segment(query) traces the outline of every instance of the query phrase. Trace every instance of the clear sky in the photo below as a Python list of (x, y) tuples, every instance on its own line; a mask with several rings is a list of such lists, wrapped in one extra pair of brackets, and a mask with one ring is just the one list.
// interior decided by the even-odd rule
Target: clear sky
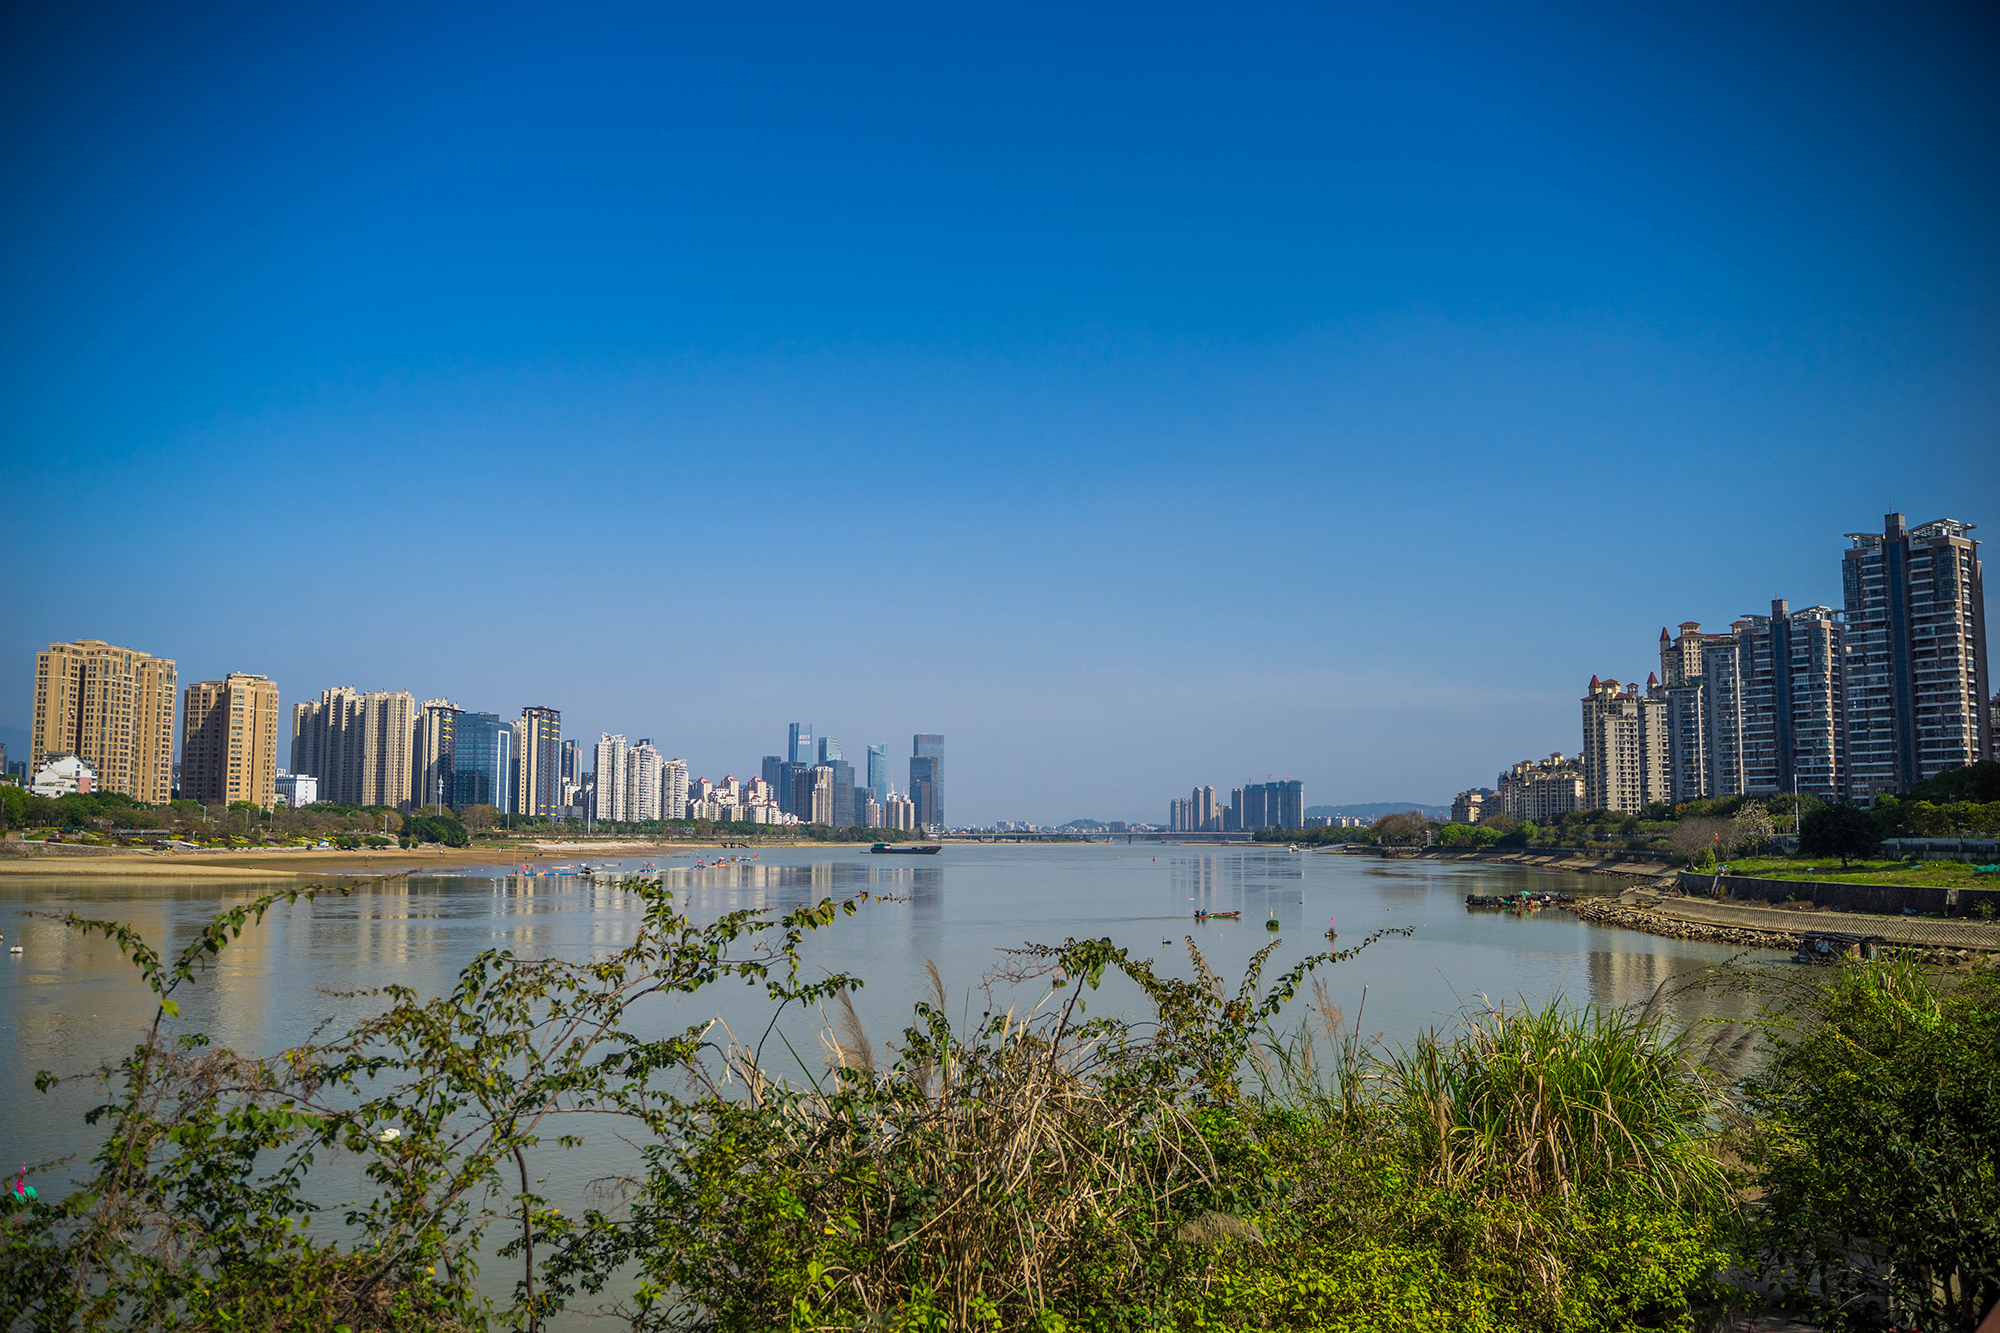
[(10, 552), (0, 611), (0, 726), (27, 726), (34, 651), (53, 638), (98, 637), (178, 658), (183, 680), (262, 671), (293, 701), (345, 683), (499, 711), (558, 706), (567, 736), (646, 735), (708, 776), (752, 773), (793, 719), (904, 761), (913, 731), (946, 733), (950, 819), (1164, 818), (1170, 797), (1276, 772), (1303, 778), (1309, 803), (1447, 798), (1517, 759), (1580, 746), (1577, 701), (1590, 674), (1644, 679), (1662, 625), (1837, 599), (1841, 533), (1877, 526), (1885, 509), (1999, 526), (2000, 92), (1993, 11), (1916, 5), (842, 6), (49, 5), (12, 12), (0, 86), (0, 471)]

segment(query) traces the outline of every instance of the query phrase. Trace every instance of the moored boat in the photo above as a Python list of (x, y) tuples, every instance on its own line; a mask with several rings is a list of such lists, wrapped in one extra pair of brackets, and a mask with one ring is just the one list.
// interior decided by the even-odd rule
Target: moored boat
[(879, 843), (873, 845), (869, 850), (874, 854), (919, 855), (935, 855), (942, 850), (941, 845), (907, 845)]

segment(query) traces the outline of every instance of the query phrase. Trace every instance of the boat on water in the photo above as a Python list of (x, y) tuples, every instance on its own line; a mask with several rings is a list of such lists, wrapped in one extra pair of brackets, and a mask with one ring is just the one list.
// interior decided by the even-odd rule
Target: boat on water
[(941, 845), (906, 845), (883, 843), (876, 843), (870, 848), (871, 854), (916, 855), (929, 855), (939, 853), (942, 849)]
[(1193, 915), (1196, 921), (1215, 919), (1231, 920), (1240, 919), (1241, 915), (1241, 910), (1221, 911), (1205, 911), (1199, 910)]

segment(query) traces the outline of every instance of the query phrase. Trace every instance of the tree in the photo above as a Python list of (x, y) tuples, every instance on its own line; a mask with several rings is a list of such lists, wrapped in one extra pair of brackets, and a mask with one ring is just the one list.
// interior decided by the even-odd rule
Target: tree
[(469, 829), (476, 831), (484, 831), (490, 829), (499, 818), (500, 812), (496, 806), (488, 803), (476, 803), (465, 807), (459, 812), (462, 823)]
[(1378, 842), (1385, 844), (1418, 843), (1425, 841), (1429, 828), (1429, 823), (1419, 811), (1384, 815), (1371, 826)]
[(1726, 850), (1734, 838), (1733, 820), (1708, 817), (1681, 818), (1669, 836), (1669, 844), (1672, 851), (1693, 863), (1700, 860), (1704, 851), (1710, 853), (1709, 859), (1712, 864), (1716, 850)]
[(1745, 805), (1731, 821), (1731, 834), (1725, 841), (1729, 850), (1734, 853), (1747, 854), (1762, 850), (1776, 832), (1765, 810), (1759, 805)]
[(1849, 803), (1822, 806), (1806, 813), (1801, 824), (1800, 847), (1808, 856), (1838, 855), (1844, 869), (1852, 858), (1865, 859), (1879, 849), (1882, 835), (1876, 818), (1869, 812)]

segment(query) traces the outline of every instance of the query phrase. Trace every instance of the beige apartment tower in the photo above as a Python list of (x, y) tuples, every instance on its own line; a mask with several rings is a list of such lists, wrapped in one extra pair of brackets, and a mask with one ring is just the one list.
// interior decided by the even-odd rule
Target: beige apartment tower
[(73, 753), (94, 767), (99, 789), (125, 794), (139, 801), (162, 805), (171, 799), (173, 716), (177, 686), (175, 661), (89, 639), (51, 645), (37, 656), (29, 761), (30, 774), (53, 754)]
[(188, 687), (184, 701), (181, 786), (182, 796), (210, 805), (247, 801), (267, 810), (275, 806), (280, 693), (276, 684), (260, 674), (230, 673), (224, 680), (201, 682)]
[(1582, 701), (1583, 741), (1582, 762), (1586, 807), (1636, 815), (1648, 804), (1670, 800), (1665, 694), (1654, 679), (1643, 697), (1635, 688), (1621, 690), (1619, 681), (1593, 678)]

